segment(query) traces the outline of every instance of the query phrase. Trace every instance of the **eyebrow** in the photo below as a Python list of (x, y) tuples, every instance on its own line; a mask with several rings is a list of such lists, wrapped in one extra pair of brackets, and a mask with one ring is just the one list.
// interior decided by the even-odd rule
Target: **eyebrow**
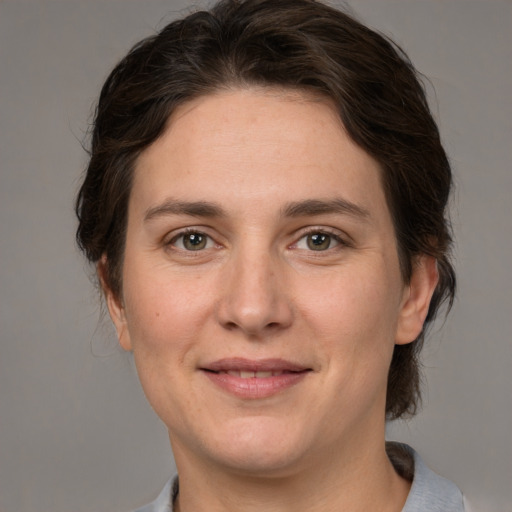
[(148, 221), (158, 217), (169, 215), (185, 215), (197, 217), (205, 217), (209, 218), (216, 217), (222, 217), (227, 216), (225, 212), (218, 204), (205, 201), (197, 201), (193, 202), (183, 201), (179, 201), (171, 199), (168, 199), (159, 205), (148, 209), (144, 216), (144, 221)]
[[(348, 215), (360, 220), (367, 220), (370, 216), (369, 211), (362, 207), (354, 203), (341, 198), (337, 198), (328, 200), (312, 199), (288, 203), (281, 211), (281, 217), (290, 217), (313, 216), (325, 214), (341, 214)], [(197, 217), (212, 218), (227, 217), (226, 211), (217, 203), (205, 201), (180, 201), (172, 199), (167, 199), (162, 203), (154, 207), (149, 208), (144, 215), (144, 221), (149, 221), (158, 217), (170, 215), (185, 215)]]
[(360, 220), (367, 220), (370, 216), (370, 212), (366, 209), (354, 203), (341, 198), (323, 200), (313, 199), (289, 203), (282, 211), (282, 216), (289, 217), (312, 216), (326, 214), (345, 214)]

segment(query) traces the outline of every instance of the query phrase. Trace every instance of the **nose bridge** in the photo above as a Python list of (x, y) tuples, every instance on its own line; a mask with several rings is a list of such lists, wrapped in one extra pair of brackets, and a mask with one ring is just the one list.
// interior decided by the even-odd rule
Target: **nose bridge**
[(270, 330), (274, 331), (288, 326), (292, 319), (292, 310), (287, 298), (284, 285), (283, 263), (277, 255), (273, 253), (272, 249), (254, 239), (241, 244), (234, 250), (225, 270), (222, 298), (219, 307), (219, 320), (226, 328), (243, 330), (247, 335), (258, 336)]

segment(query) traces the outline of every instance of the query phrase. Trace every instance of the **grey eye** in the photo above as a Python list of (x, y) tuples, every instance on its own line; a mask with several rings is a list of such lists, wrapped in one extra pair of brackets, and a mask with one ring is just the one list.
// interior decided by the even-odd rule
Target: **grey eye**
[(176, 248), (188, 251), (199, 251), (210, 247), (214, 244), (210, 237), (202, 233), (198, 232), (190, 232), (188, 233), (183, 233), (177, 236), (172, 242), (172, 243)]
[(295, 248), (304, 250), (320, 252), (335, 248), (344, 242), (336, 235), (321, 231), (313, 231), (302, 236), (295, 244)]
[(310, 234), (306, 236), (306, 240), (307, 246), (310, 250), (319, 251), (326, 250), (330, 248), (333, 240), (331, 236), (327, 234), (323, 233), (313, 233), (315, 234)]

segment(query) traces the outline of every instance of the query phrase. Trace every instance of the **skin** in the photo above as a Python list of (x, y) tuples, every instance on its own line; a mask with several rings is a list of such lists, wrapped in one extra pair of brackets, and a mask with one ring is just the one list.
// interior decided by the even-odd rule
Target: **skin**
[[(404, 284), (400, 273), (394, 230), (380, 180), (380, 165), (349, 138), (329, 103), (290, 91), (251, 89), (221, 92), (191, 101), (176, 110), (164, 134), (139, 157), (130, 200), (121, 298), (106, 290), (108, 306), (123, 348), (133, 352), (139, 376), (149, 402), (167, 426), (180, 477), (180, 511), (251, 510), (401, 510), (410, 486), (394, 472), (384, 452), (386, 380), (394, 345), (413, 341), (421, 330), (437, 280), (436, 261), (424, 255), (415, 261), (412, 280)], [(240, 396), (213, 383), (204, 368), (228, 357), (253, 361), (281, 359), (308, 369), (297, 382), (265, 397)], [(197, 202), (208, 202), (208, 208), (197, 208)]]

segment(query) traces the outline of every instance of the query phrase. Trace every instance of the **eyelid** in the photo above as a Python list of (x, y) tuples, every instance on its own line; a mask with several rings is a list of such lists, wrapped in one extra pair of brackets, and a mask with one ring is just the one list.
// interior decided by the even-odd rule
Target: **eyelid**
[(337, 243), (334, 247), (330, 248), (325, 251), (318, 251), (321, 252), (327, 252), (330, 250), (334, 250), (340, 246), (345, 247), (352, 247), (353, 245), (351, 238), (344, 232), (334, 228), (323, 226), (309, 226), (311, 227), (304, 228), (298, 231), (295, 236), (295, 241), (288, 247), (292, 248), (296, 248), (297, 244), (304, 238), (310, 235), (315, 234), (322, 234), (327, 235), (333, 238)]
[[(189, 226), (184, 228), (178, 229), (171, 232), (166, 235), (163, 240), (163, 245), (167, 247), (173, 247), (175, 250), (180, 251), (193, 253), (194, 251), (189, 251), (184, 248), (176, 247), (175, 242), (182, 237), (186, 236), (188, 234), (197, 234), (205, 237), (211, 241), (215, 246), (221, 246), (214, 238), (214, 237), (207, 233), (205, 227), (199, 227)], [(207, 249), (211, 249), (213, 247), (206, 247), (205, 249), (199, 250), (197, 252), (203, 251)]]
[[(336, 246), (329, 249), (335, 249), (339, 245), (347, 247), (353, 247), (353, 242), (350, 236), (339, 229), (325, 226), (309, 226), (295, 231), (294, 240), (288, 247), (292, 249), (296, 246), (298, 242), (308, 235), (317, 234), (324, 234), (330, 236), (337, 242)], [(163, 238), (162, 245), (167, 246), (173, 246), (176, 250), (180, 250), (186, 252), (194, 252), (174, 246), (174, 242), (178, 239), (188, 234), (198, 234), (207, 237), (216, 247), (221, 247), (224, 245), (218, 242), (215, 237), (208, 233), (209, 228), (204, 226), (188, 226), (186, 227), (177, 229), (170, 232)]]

